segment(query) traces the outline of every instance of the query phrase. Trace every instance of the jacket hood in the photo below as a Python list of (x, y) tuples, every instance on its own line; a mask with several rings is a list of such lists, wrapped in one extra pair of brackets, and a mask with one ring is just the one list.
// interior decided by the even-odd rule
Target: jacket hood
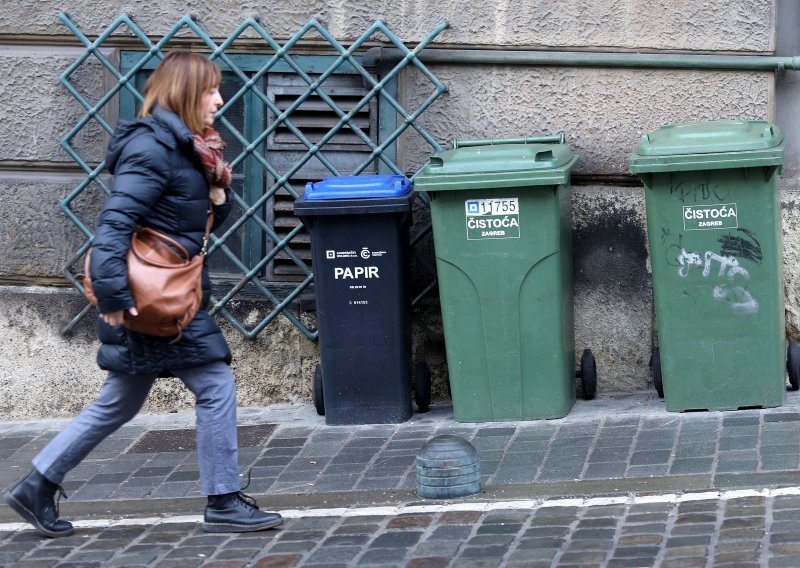
[(106, 154), (106, 168), (113, 174), (123, 150), (130, 140), (144, 133), (152, 133), (159, 142), (170, 149), (174, 149), (179, 145), (193, 147), (193, 134), (177, 115), (156, 105), (151, 116), (133, 121), (119, 121), (109, 143)]

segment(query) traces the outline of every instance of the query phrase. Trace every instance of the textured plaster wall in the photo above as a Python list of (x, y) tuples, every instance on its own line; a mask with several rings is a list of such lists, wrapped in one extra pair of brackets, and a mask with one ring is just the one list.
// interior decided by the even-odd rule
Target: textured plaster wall
[(800, 341), (800, 271), (797, 267), (800, 267), (800, 183), (796, 179), (792, 180), (783, 180), (785, 188), (782, 193), (783, 266), (785, 295), (786, 323), (787, 335), (796, 340)]
[[(434, 42), (441, 47), (529, 49), (564, 49), (748, 53), (769, 54), (775, 49), (776, 0), (573, 0), (499, 0), (493, 3), (446, 0), (434, 6), (421, 0), (377, 1), (286, 0), (275, 3), (219, 0), (153, 3), (76, 0), (22, 0), (6, 3), (0, 11), (0, 92), (5, 100), (0, 115), (0, 268), (0, 296), (0, 419), (72, 415), (95, 395), (103, 375), (93, 364), (97, 345), (90, 316), (70, 338), (57, 333), (85, 303), (73, 289), (29, 286), (56, 282), (68, 257), (84, 240), (58, 209), (58, 204), (81, 180), (69, 156), (59, 146), (59, 140), (84, 114), (82, 107), (59, 85), (58, 76), (84, 51), (56, 16), (62, 9), (92, 39), (120, 14), (127, 11), (154, 41), (186, 13), (196, 14), (199, 24), (215, 38), (226, 38), (243, 19), (257, 14), (273, 36), (286, 39), (313, 16), (346, 45), (379, 17), (409, 46), (425, 37), (439, 21), (448, 20), (451, 26)], [(450, 89), (419, 122), (444, 146), (454, 138), (504, 137), (565, 131), (568, 144), (581, 158), (574, 172), (580, 177), (573, 191), (576, 350), (591, 347), (597, 359), (600, 391), (630, 391), (649, 387), (648, 363), (652, 338), (652, 302), (642, 190), (626, 180), (628, 158), (643, 133), (667, 123), (726, 118), (778, 120), (774, 108), (775, 77), (767, 72), (594, 69), (589, 68), (444, 65), (430, 67)], [(310, 378), (318, 357), (318, 348), (281, 317), (254, 341), (245, 340), (226, 324), (222, 325), (233, 351), (241, 406), (310, 398)], [(800, 182), (785, 178), (782, 193), (788, 332), (800, 337), (800, 282), (792, 272), (800, 257)], [(435, 293), (416, 309), (414, 324), (414, 360), (425, 359), (432, 367), (435, 396), (447, 396), (446, 363)], [(146, 410), (160, 412), (192, 406), (190, 397), (176, 380), (159, 381)], [(92, 61), (72, 77), (80, 92), (93, 104), (112, 84)], [(72, 142), (80, 155), (92, 163), (102, 159), (106, 134), (94, 123)], [(410, 174), (423, 164), (432, 151), (411, 132), (400, 140), (400, 161)], [(416, 71), (401, 75), (400, 99), (411, 111), (431, 91)], [(73, 206), (83, 221), (92, 227), (102, 196), (96, 186)], [(122, 30), (113, 36), (117, 46), (137, 47), (130, 34)], [(257, 48), (261, 42), (249, 33), (235, 44), (244, 50)], [(313, 33), (302, 46), (306, 51), (322, 49)], [(240, 303), (241, 317), (254, 316), (259, 307)]]
[[(39, 46), (3, 48), (0, 43), (0, 63), (4, 72), (0, 75), (0, 94), (6, 102), (0, 109), (0, 161), (39, 161), (71, 163), (72, 159), (59, 145), (61, 139), (80, 121), (86, 112), (59, 82), (59, 77), (84, 50), (74, 48), (54, 48)], [(73, 75), (72, 82), (78, 91), (93, 105), (104, 92), (102, 72), (98, 63), (89, 61)], [(73, 148), (87, 161), (96, 162), (103, 158), (103, 131), (95, 121), (90, 121), (72, 141)]]
[(647, 257), (647, 239), (643, 191), (639, 188), (625, 188), (602, 186), (574, 187), (572, 216), (574, 260), (574, 308), (576, 353), (579, 358), (584, 349), (590, 348), (596, 359), (599, 389), (605, 390), (633, 391), (644, 388), (650, 380), (648, 368), (653, 322), (651, 279)]
[(530, 47), (614, 47), (660, 49), (767, 52), (774, 49), (774, 0), (570, 0), (498, 0), (494, 2), (465, 2), (461, 0), (445, 0), (432, 4), (426, 0), (341, 0), (334, 2), (319, 0), (286, 0), (268, 3), (249, 0), (223, 0), (150, 3), (136, 2), (98, 2), (90, 0), (20, 0), (8, 3), (0, 13), (0, 32), (8, 34), (52, 36), (66, 33), (56, 19), (58, 11), (66, 11), (87, 35), (97, 35), (122, 12), (130, 14), (138, 25), (154, 34), (165, 33), (183, 14), (194, 14), (207, 32), (217, 36), (227, 36), (235, 26), (249, 16), (261, 16), (265, 27), (277, 37), (288, 37), (310, 18), (315, 17), (342, 41), (358, 37), (375, 19), (382, 18), (403, 42), (419, 41), (442, 20), (450, 22), (450, 28), (439, 41), (464, 46), (495, 45)]
[[(0, 277), (7, 282), (28, 278), (31, 283), (50, 278), (62, 278), (62, 268), (76, 250), (84, 243), (86, 238), (64, 215), (59, 208), (59, 202), (69, 194), (80, 181), (78, 177), (71, 175), (57, 176), (53, 174), (40, 175), (19, 173), (0, 175), (0, 217), (6, 221), (0, 224)], [(74, 203), (73, 210), (90, 227), (94, 226), (102, 200), (102, 192), (91, 186), (83, 197)]]
[[(0, 286), (0, 359), (3, 368), (0, 377), (0, 419), (6, 420), (72, 416), (77, 413), (97, 395), (105, 374), (94, 362), (98, 345), (94, 333), (94, 317), (88, 316), (70, 336), (62, 336), (58, 331), (86, 303), (75, 290), (37, 287)], [(310, 399), (310, 383), (304, 378), (310, 376), (318, 359), (315, 345), (310, 343), (286, 319), (280, 319), (270, 326), (270, 333), (262, 334), (254, 341), (244, 340), (240, 334), (222, 322), (221, 327), (235, 354), (233, 369), (236, 378), (239, 405), (264, 405), (277, 401)], [(144, 408), (144, 412), (165, 412), (193, 407), (193, 397), (177, 379), (159, 379)], [(241, 305), (242, 310), (252, 309)]]
[[(770, 119), (772, 113), (771, 96), (774, 76), (766, 72), (607, 69), (504, 66), (431, 65), (430, 69), (449, 89), (420, 119), (419, 123), (439, 140), (450, 142), (454, 139), (519, 137), (565, 132), (567, 142), (580, 159), (572, 173), (580, 174), (628, 174), (628, 158), (638, 144), (642, 134), (669, 123), (727, 118), (748, 119)], [(431, 156), (431, 147), (410, 129), (404, 137), (404, 167), (412, 173)], [(416, 109), (431, 93), (430, 83), (415, 70), (404, 77), (402, 98), (408, 109)]]

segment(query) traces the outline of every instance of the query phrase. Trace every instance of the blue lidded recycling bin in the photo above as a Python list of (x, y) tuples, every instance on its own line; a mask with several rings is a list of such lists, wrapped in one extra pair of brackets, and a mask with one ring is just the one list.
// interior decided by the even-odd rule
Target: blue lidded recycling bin
[(399, 423), (411, 417), (411, 369), (410, 294), (408, 285), (409, 239), (413, 194), (411, 181), (400, 175), (335, 177), (307, 184), (303, 197), (296, 200), (294, 211), (310, 231), (315, 284), (320, 353), (320, 364), (315, 371), (313, 387), (315, 404), (319, 413), (325, 415), (327, 424)]

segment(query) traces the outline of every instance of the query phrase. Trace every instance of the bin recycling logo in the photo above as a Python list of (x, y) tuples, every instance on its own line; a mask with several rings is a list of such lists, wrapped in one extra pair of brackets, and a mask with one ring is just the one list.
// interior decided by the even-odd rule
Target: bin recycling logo
[(467, 235), (467, 240), (501, 239), (520, 238), (519, 207), (518, 198), (500, 198), (496, 199), (473, 199), (465, 201), (465, 208)]
[(723, 204), (683, 206), (683, 218), (684, 230), (706, 230), (738, 228), (738, 212), (736, 203)]

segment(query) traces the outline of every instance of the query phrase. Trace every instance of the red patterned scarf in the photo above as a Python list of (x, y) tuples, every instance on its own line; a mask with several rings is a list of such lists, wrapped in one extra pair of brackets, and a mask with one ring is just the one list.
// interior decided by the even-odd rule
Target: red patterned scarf
[(232, 173), (230, 165), (224, 160), (223, 151), (226, 145), (218, 133), (212, 128), (206, 127), (202, 135), (194, 135), (194, 147), (196, 153), (203, 163), (210, 187), (228, 188), (231, 184), (232, 178)]

